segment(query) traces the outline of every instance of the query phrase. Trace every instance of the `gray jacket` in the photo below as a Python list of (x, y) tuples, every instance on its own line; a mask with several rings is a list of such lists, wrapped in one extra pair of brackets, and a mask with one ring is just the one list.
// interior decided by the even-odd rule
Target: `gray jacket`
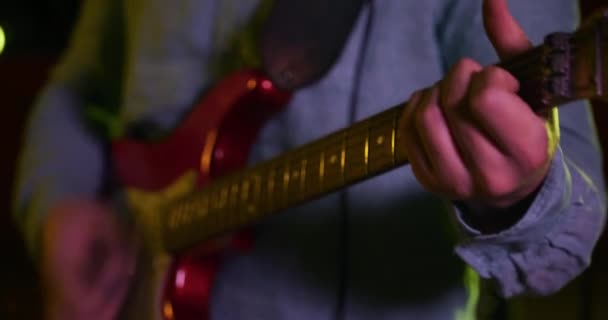
[[(561, 288), (589, 266), (591, 253), (604, 225), (605, 210), (602, 162), (589, 107), (582, 101), (560, 108), (561, 140), (546, 181), (525, 216), (513, 227), (496, 234), (483, 235), (463, 221), (453, 205), (423, 190), (407, 165), (272, 218), (256, 229), (256, 244), (250, 254), (230, 254), (220, 271), (214, 291), (212, 309), (215, 319), (335, 319), (336, 313), (344, 313), (344, 319), (453, 319), (476, 301), (478, 284), (464, 266), (471, 266), (483, 280), (494, 283), (498, 293), (507, 297), (526, 293), (549, 294)], [(84, 126), (83, 116), (112, 114), (112, 106), (118, 109), (117, 127), (145, 118), (169, 130), (202, 90), (212, 83), (210, 60), (250, 15), (258, 1), (168, 0), (87, 0), (72, 42), (38, 100), (29, 122), (16, 191), (15, 215), (35, 256), (39, 227), (48, 208), (63, 197), (99, 193), (104, 177), (106, 144)], [(480, 0), (374, 0), (363, 11), (337, 63), (322, 80), (297, 92), (291, 105), (265, 127), (258, 140), (251, 161), (259, 161), (349, 125), (350, 116), (360, 120), (406, 100), (413, 91), (434, 84), (460, 57), (471, 57), (486, 65), (498, 60), (483, 31)], [(573, 0), (510, 0), (510, 8), (536, 45), (549, 32), (575, 30), (578, 15)], [(358, 61), (362, 61), (360, 76), (355, 73)], [(365, 28), (369, 28), (369, 38), (364, 42)]]

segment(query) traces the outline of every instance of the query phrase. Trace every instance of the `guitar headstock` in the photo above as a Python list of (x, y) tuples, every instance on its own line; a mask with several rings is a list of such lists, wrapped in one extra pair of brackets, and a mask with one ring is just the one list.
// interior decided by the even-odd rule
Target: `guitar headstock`
[(608, 101), (608, 9), (597, 12), (587, 20), (574, 33), (558, 32), (548, 34), (542, 44), (510, 60), (502, 62), (498, 65), (508, 70), (520, 81), (520, 96), (538, 113), (546, 113), (551, 108), (576, 100), (587, 99)]
[(557, 50), (551, 50), (551, 46), (555, 46), (549, 35), (545, 44), (547, 51), (567, 51), (566, 58), (559, 61), (555, 60), (554, 64), (549, 66), (560, 71), (550, 70), (554, 73), (562, 72), (562, 88), (556, 87), (554, 92), (548, 92), (555, 94), (558, 103), (581, 99), (603, 100), (608, 102), (608, 9), (598, 11), (583, 22), (578, 30), (571, 34), (562, 34), (557, 37), (564, 37), (557, 45), (561, 47)]

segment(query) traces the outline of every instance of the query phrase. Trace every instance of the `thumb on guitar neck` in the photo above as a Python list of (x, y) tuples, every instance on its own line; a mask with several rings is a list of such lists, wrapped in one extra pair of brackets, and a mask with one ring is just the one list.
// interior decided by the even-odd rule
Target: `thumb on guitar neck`
[(488, 37), (500, 59), (503, 61), (532, 48), (532, 44), (528, 38), (525, 32), (512, 15), (508, 7), (506, 0), (483, 0), (483, 21), (485, 30)]

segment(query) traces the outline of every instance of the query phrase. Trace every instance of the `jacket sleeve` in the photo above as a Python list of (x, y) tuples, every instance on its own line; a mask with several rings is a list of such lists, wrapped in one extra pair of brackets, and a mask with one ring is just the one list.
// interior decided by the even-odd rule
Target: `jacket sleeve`
[[(590, 263), (591, 255), (605, 224), (605, 193), (602, 168), (602, 154), (597, 139), (590, 107), (584, 100), (559, 107), (559, 142), (546, 180), (522, 218), (509, 228), (493, 234), (483, 234), (472, 226), (466, 223), (458, 206), (454, 206), (457, 223), (463, 237), (456, 247), (456, 253), (478, 273), (481, 278), (494, 283), (499, 295), (509, 297), (524, 294), (550, 294), (560, 289), (581, 273)], [(454, 64), (459, 58), (466, 57), (473, 58), (485, 65), (497, 62), (497, 57), (484, 32), (481, 11), (481, 1), (458, 0), (449, 2), (442, 12), (442, 18), (437, 26), (439, 42), (446, 68)], [(541, 44), (545, 35), (557, 31), (573, 32), (577, 26), (578, 12), (574, 1), (566, 0), (509, 0), (509, 7), (535, 45)]]
[[(96, 104), (105, 104), (116, 103), (120, 64), (119, 54), (121, 41), (119, 1), (99, 0), (87, 0), (81, 6), (81, 14), (75, 26), (69, 45), (52, 71), (48, 81), (39, 93), (27, 121), (22, 147), (18, 160), (18, 168), (14, 190), (13, 216), (25, 239), (27, 247), (33, 257), (37, 258), (40, 227), (47, 213), (60, 200), (73, 197), (94, 197), (101, 188), (104, 165), (104, 142), (91, 131), (84, 118), (86, 108)], [(107, 87), (110, 82), (114, 87)]]

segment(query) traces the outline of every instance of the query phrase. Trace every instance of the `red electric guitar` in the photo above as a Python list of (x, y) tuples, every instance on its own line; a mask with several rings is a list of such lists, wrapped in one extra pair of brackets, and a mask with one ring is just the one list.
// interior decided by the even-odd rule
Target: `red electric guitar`
[[(243, 71), (225, 78), (194, 107), (187, 118), (166, 138), (155, 143), (120, 140), (113, 142), (113, 157), (115, 168), (126, 190), (129, 208), (133, 212), (138, 230), (144, 238), (144, 251), (137, 278), (132, 286), (132, 293), (125, 307), (126, 317), (141, 319), (207, 319), (211, 288), (224, 245), (237, 245), (246, 250), (247, 241), (243, 227), (249, 226), (274, 213), (406, 164), (408, 160), (398, 147), (401, 139), (396, 127), (403, 106), (396, 106), (370, 118), (253, 167), (245, 168), (250, 147), (263, 124), (289, 102), (290, 94), (277, 89), (264, 75), (256, 71)], [(555, 33), (548, 36), (543, 44), (501, 65), (520, 80), (522, 97), (538, 112), (549, 112), (552, 108), (574, 100), (604, 98), (608, 89), (608, 11), (603, 11), (574, 33)]]

